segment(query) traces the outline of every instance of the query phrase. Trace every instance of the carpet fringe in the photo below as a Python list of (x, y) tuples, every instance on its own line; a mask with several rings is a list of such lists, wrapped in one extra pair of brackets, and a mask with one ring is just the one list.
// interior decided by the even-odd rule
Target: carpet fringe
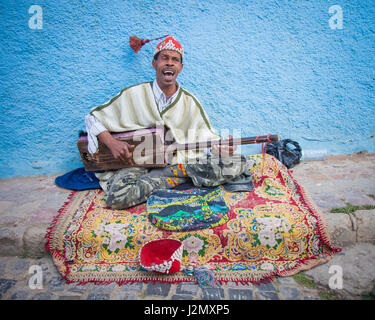
[[(174, 274), (173, 277), (166, 277), (162, 275), (150, 275), (146, 271), (144, 275), (137, 273), (136, 278), (128, 277), (121, 277), (117, 272), (116, 276), (106, 275), (102, 277), (87, 276), (87, 278), (80, 278), (79, 280), (77, 275), (71, 275), (71, 266), (69, 262), (65, 260), (64, 254), (62, 250), (57, 244), (60, 235), (56, 234), (58, 226), (72, 201), (83, 199), (85, 195), (93, 191), (72, 191), (52, 221), (46, 232), (45, 239), (46, 239), (45, 248), (46, 252), (50, 253), (57, 268), (62, 275), (61, 279), (69, 283), (75, 283), (79, 285), (84, 285), (88, 283), (93, 283), (97, 285), (107, 285), (114, 282), (120, 285), (132, 284), (141, 282), (148, 283), (157, 283), (155, 282), (169, 283), (192, 282), (197, 283), (193, 277), (185, 276), (181, 271), (181, 274)], [(334, 254), (341, 251), (342, 249), (334, 247), (331, 242), (328, 230), (328, 225), (324, 215), (317, 206), (306, 191), (292, 174), (291, 170), (285, 169), (289, 176), (298, 188), (301, 196), (300, 201), (306, 207), (316, 220), (316, 232), (319, 236), (322, 247), (323, 245), (330, 250), (325, 250), (324, 255), (320, 254), (303, 259), (297, 262), (289, 269), (277, 272), (273, 271), (263, 272), (261, 275), (245, 271), (244, 275), (251, 275), (251, 278), (244, 279), (242, 278), (227, 276), (217, 276), (216, 280), (221, 285), (231, 282), (237, 285), (246, 285), (253, 284), (257, 285), (266, 284), (271, 282), (278, 277), (284, 277), (291, 276), (301, 271), (310, 269), (315, 266), (330, 260)], [(273, 159), (274, 162), (279, 160)], [(276, 165), (281, 166), (278, 162)]]

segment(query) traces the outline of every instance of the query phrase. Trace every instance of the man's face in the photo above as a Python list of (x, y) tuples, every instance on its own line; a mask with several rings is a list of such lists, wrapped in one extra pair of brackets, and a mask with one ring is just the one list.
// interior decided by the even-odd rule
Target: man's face
[(175, 84), (178, 74), (182, 71), (183, 65), (181, 62), (181, 55), (177, 51), (171, 50), (162, 50), (159, 54), (157, 60), (154, 59), (152, 63), (153, 66), (156, 71), (156, 79), (160, 87), (168, 87)]

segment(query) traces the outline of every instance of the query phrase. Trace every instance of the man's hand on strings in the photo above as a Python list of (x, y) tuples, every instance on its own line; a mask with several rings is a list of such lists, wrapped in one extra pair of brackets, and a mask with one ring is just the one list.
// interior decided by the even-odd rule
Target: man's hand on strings
[(110, 150), (115, 159), (119, 160), (125, 164), (134, 165), (134, 163), (132, 159), (132, 153), (134, 150), (135, 145), (131, 145), (125, 141), (121, 141), (114, 138), (112, 136), (108, 131), (104, 131), (97, 136), (99, 140), (105, 144)]
[(134, 165), (132, 158), (132, 153), (134, 149), (134, 145), (130, 145), (130, 144), (124, 141), (120, 141), (115, 139), (109, 144), (111, 145), (107, 145), (108, 147), (111, 151), (115, 159), (119, 160), (126, 164), (132, 164)]
[[(236, 151), (237, 147), (236, 145), (231, 145), (231, 147), (228, 143), (234, 138), (230, 135), (223, 141), (224, 143), (225, 144), (214, 144), (211, 149), (211, 153), (214, 155), (220, 156), (223, 157), (228, 157), (232, 156), (235, 151)], [(226, 143), (224, 141), (229, 141)]]

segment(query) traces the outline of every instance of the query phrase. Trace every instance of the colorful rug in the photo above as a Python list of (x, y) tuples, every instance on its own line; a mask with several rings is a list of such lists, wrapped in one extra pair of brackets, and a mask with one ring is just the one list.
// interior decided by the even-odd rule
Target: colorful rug
[(73, 191), (68, 201), (60, 210), (48, 230), (46, 248), (51, 254), (57, 268), (67, 282), (88, 283), (130, 283), (138, 281), (183, 282), (195, 282), (194, 278), (181, 271), (170, 275), (153, 273), (142, 270), (139, 261), (140, 250), (144, 244), (152, 240), (166, 238), (179, 239), (184, 245), (182, 263), (183, 267), (191, 264), (209, 266), (220, 283), (231, 281), (239, 283), (256, 283), (265, 282), (279, 276), (289, 276), (308, 269), (330, 260), (334, 254), (340, 250), (333, 247), (330, 242), (327, 226), (320, 212), (303, 188), (295, 179), (290, 171), (272, 156), (266, 154), (246, 157), (253, 176), (254, 190), (250, 192), (224, 193), (226, 203), (229, 208), (229, 220), (224, 224), (216, 227), (194, 231), (177, 232), (158, 229), (147, 219), (145, 203), (125, 210), (113, 210), (105, 206), (104, 195), (101, 190)]

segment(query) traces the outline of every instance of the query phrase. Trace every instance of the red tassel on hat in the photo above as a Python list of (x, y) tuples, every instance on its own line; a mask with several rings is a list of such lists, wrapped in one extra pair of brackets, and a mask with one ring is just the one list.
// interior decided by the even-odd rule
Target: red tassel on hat
[(130, 36), (129, 41), (130, 46), (134, 51), (136, 54), (140, 50), (142, 46), (151, 41), (156, 40), (158, 40), (166, 37), (169, 35), (166, 35), (161, 37), (152, 39), (141, 39), (135, 36)]

